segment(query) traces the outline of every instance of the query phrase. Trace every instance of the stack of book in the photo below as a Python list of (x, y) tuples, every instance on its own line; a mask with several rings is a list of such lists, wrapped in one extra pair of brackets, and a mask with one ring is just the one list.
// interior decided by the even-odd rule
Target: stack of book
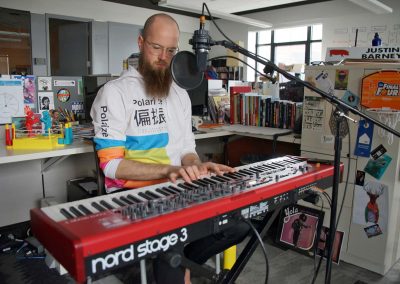
[(241, 86), (233, 86), (230, 91), (230, 124), (239, 124), (253, 126), (258, 126), (289, 129), (294, 129), (296, 121), (302, 118), (302, 103), (298, 103), (285, 100), (273, 99), (272, 97), (250, 92), (249, 87)]

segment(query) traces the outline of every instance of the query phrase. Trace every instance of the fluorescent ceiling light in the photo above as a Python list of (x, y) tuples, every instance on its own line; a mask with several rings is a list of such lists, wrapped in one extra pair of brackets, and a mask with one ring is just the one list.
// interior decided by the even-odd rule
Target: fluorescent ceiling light
[(393, 11), (394, 10), (390, 7), (382, 3), (377, 0), (348, 0), (360, 6), (377, 14), (381, 14), (392, 13)]
[[(254, 19), (249, 18), (221, 12), (217, 11), (214, 11), (210, 10), (211, 13), (213, 17), (217, 17), (223, 19), (245, 24), (262, 28), (271, 28), (272, 24), (267, 22), (261, 21)], [(162, 0), (158, 2), (158, 5), (164, 7), (191, 12), (199, 14), (201, 13), (202, 3), (197, 9), (189, 6), (183, 5), (180, 3), (174, 2), (170, 0)]]

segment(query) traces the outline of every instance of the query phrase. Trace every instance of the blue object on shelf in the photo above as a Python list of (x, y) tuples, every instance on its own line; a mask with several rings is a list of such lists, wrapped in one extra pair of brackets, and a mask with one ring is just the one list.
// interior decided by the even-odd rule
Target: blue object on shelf
[(375, 33), (374, 38), (372, 41), (372, 46), (381, 46), (381, 39), (379, 38), (379, 34), (377, 33)]

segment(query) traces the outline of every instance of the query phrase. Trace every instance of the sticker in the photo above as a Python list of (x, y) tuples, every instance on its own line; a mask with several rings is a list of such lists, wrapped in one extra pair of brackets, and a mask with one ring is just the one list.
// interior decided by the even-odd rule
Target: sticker
[(75, 80), (54, 80), (54, 86), (65, 87), (65, 86), (69, 86), (71, 87), (76, 85)]
[(371, 146), (372, 142), (374, 125), (370, 123), (365, 120), (360, 120), (359, 123), (358, 131), (357, 136), (356, 145), (354, 153), (357, 156), (365, 157), (369, 157), (370, 156)]
[(61, 102), (67, 102), (69, 100), (70, 96), (70, 91), (67, 89), (60, 89), (57, 93), (57, 99)]
[(382, 70), (363, 77), (362, 81), (361, 92), (361, 102), (362, 106), (369, 108), (382, 108), (386, 107), (394, 109), (400, 109), (400, 98), (399, 94), (400, 88), (400, 72), (396, 70)]
[(84, 111), (84, 106), (83, 102), (75, 101), (73, 101), (71, 106), (71, 110), (75, 113), (83, 113)]
[(334, 136), (332, 135), (322, 135), (321, 138), (321, 143), (326, 144), (333, 144), (334, 142)]
[(52, 78), (50, 77), (38, 77), (38, 91), (51, 91), (52, 89)]
[(364, 169), (364, 171), (379, 180), (382, 177), (390, 163), (392, 159), (389, 155), (385, 154), (384, 154), (376, 160), (370, 159)]
[(385, 153), (387, 152), (387, 151), (381, 143), (380, 145), (373, 150), (371, 151), (371, 155), (374, 160), (378, 159), (380, 157)]
[(336, 70), (335, 79), (335, 83), (334, 88), (340, 90), (345, 90), (347, 89), (348, 81), (349, 70)]
[(358, 104), (359, 106), (360, 97), (354, 94), (350, 91), (347, 90), (344, 94), (341, 100), (347, 104), (355, 108), (357, 108)]
[(360, 186), (364, 186), (365, 176), (365, 172), (358, 170), (357, 169), (356, 178), (355, 184)]
[(375, 224), (368, 227), (365, 227), (364, 230), (368, 238), (374, 237), (382, 234), (382, 231), (378, 224)]

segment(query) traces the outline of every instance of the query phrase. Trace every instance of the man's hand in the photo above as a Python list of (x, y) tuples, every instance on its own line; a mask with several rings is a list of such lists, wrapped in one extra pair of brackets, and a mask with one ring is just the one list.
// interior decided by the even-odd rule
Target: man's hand
[(203, 163), (196, 163), (192, 165), (182, 166), (171, 166), (168, 172), (168, 177), (174, 184), (178, 178), (181, 178), (187, 182), (190, 182), (194, 180), (198, 179), (202, 176), (210, 173), (214, 173), (218, 175), (222, 175), (223, 173), (230, 172), (234, 172), (235, 170), (234, 168), (224, 165), (211, 162), (207, 162)]

